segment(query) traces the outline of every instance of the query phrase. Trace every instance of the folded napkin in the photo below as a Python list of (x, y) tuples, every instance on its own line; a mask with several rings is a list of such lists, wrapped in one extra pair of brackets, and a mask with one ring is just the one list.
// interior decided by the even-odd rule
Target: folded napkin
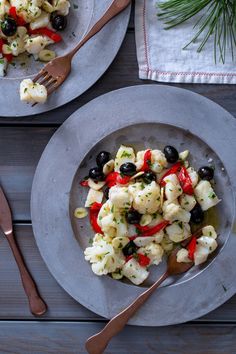
[(213, 38), (210, 38), (208, 43), (201, 53), (196, 52), (199, 42), (190, 46), (185, 50), (182, 49), (192, 38), (196, 31), (192, 29), (197, 19), (191, 19), (186, 23), (169, 30), (164, 30), (164, 25), (162, 21), (157, 18), (156, 0), (136, 0), (135, 5), (135, 29), (137, 53), (139, 68), (139, 77), (142, 79), (148, 79), (165, 82), (200, 83), (223, 84), (236, 84), (236, 62), (231, 60), (230, 53), (226, 53), (226, 64), (219, 63), (215, 64), (213, 53)]

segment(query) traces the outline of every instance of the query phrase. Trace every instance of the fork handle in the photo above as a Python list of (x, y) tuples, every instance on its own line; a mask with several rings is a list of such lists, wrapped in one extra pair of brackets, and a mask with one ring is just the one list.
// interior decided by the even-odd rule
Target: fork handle
[(39, 294), (35, 283), (26, 266), (22, 256), (14, 238), (13, 232), (12, 232), (5, 236), (6, 237), (10, 246), (19, 269), (20, 274), (23, 286), (26, 294), (28, 298), (29, 304), (30, 309), (33, 315), (40, 316), (44, 314), (46, 312), (47, 308), (46, 304), (44, 302), (41, 298)]
[(117, 15), (122, 11), (130, 4), (131, 0), (114, 0), (110, 6), (103, 15), (93, 26), (89, 31), (83, 38), (75, 48), (70, 51), (67, 55), (72, 58), (75, 54), (86, 42), (103, 28), (111, 19)]
[(103, 330), (98, 333), (99, 334), (94, 335), (88, 339), (85, 346), (89, 354), (102, 354), (112, 337), (118, 334), (122, 330), (129, 320), (146, 301), (156, 289), (169, 275), (167, 270), (154, 284), (140, 295), (129, 305), (117, 315), (110, 320)]

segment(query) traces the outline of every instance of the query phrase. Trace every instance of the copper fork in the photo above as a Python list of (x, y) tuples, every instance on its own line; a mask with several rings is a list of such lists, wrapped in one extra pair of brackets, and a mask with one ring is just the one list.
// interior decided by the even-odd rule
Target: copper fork
[[(129, 320), (138, 310), (149, 298), (160, 285), (162, 283), (170, 276), (182, 274), (188, 271), (194, 264), (193, 262), (185, 263), (181, 263), (177, 262), (177, 253), (180, 248), (178, 245), (171, 253), (168, 258), (167, 270), (155, 283), (137, 297), (134, 301), (118, 314), (111, 319), (104, 328), (103, 330), (89, 338), (86, 342), (85, 346), (89, 354), (103, 354), (110, 340), (122, 330)], [(181, 247), (186, 247), (191, 240), (193, 235), (181, 243)], [(199, 237), (201, 233), (202, 228), (193, 233), (195, 237)]]
[(78, 44), (77, 46), (64, 56), (58, 57), (49, 62), (38, 74), (34, 77), (33, 82), (42, 84), (46, 87), (48, 95), (49, 95), (54, 91), (65, 81), (69, 74), (71, 70), (71, 64), (73, 57), (77, 52), (86, 42), (103, 28), (111, 19), (117, 15), (122, 11), (130, 4), (131, 0), (114, 0), (110, 6), (103, 15), (93, 26), (89, 31)]

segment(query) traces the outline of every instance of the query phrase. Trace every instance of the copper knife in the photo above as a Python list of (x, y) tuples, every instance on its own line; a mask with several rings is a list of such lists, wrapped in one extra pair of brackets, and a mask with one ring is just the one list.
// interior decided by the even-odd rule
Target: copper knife
[(13, 231), (12, 218), (11, 211), (7, 200), (1, 187), (0, 188), (0, 228), (4, 233), (12, 251), (19, 270), (23, 286), (29, 302), (29, 306), (32, 314), (36, 316), (41, 316), (46, 312), (47, 308), (46, 304), (42, 299), (39, 294), (35, 283), (26, 266), (20, 251), (17, 245), (14, 235)]

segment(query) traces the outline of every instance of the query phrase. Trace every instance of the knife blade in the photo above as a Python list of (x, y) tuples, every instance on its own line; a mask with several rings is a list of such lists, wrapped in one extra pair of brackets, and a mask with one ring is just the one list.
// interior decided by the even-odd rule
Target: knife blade
[(45, 303), (42, 299), (39, 294), (35, 283), (30, 273), (27, 268), (22, 255), (16, 242), (13, 231), (12, 218), (10, 207), (2, 188), (0, 186), (0, 227), (5, 235), (8, 242), (12, 251), (19, 270), (23, 286), (26, 294), (28, 298), (30, 310), (33, 315), (39, 316), (43, 315), (46, 311), (47, 307)]
[(12, 217), (10, 208), (7, 200), (1, 187), (0, 188), (0, 226), (5, 235), (7, 235), (11, 233), (13, 228), (12, 227)]

